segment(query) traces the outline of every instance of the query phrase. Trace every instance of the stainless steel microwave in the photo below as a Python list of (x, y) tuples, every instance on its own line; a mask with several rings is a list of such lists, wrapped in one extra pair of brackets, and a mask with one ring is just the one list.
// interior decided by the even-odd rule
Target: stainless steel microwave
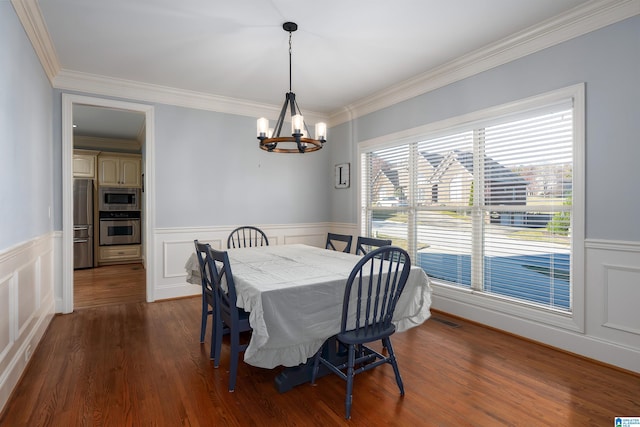
[(99, 187), (99, 211), (140, 211), (140, 188), (107, 187)]

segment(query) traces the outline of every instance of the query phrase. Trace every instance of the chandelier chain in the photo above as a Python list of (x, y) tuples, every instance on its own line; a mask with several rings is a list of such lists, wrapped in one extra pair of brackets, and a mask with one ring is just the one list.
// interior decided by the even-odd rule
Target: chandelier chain
[(289, 32), (289, 92), (292, 92), (292, 32)]

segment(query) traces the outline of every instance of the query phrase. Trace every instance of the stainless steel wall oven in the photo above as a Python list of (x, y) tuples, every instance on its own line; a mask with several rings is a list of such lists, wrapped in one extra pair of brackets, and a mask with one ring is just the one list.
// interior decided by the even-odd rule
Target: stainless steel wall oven
[(100, 223), (99, 242), (100, 246), (137, 244), (141, 244), (141, 228), (140, 211), (115, 211), (107, 212), (101, 211), (99, 215), (100, 217)]

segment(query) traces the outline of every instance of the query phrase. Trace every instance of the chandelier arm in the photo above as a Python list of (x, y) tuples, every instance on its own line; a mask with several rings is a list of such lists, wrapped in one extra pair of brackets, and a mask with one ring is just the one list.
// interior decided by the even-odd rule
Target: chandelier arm
[(297, 114), (296, 109), (297, 104), (296, 100), (295, 95), (293, 92), (289, 92), (290, 108), (291, 113), (291, 117), (292, 117)]
[(281, 131), (286, 113), (287, 108), (289, 101), (289, 97), (287, 93), (279, 116), (276, 123), (274, 130), (273, 137), (279, 137), (281, 133)]

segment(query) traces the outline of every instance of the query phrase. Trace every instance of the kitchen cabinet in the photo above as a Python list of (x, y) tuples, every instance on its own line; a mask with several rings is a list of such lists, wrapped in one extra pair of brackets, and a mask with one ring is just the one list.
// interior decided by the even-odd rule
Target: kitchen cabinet
[(103, 186), (124, 187), (141, 187), (141, 155), (109, 154), (102, 154), (98, 156), (98, 177), (99, 185)]
[(142, 245), (111, 245), (109, 246), (100, 246), (98, 254), (98, 263), (102, 265), (131, 262), (140, 262), (142, 255)]
[(73, 155), (73, 178), (83, 178), (96, 179), (96, 161), (98, 153), (88, 150), (74, 150)]

